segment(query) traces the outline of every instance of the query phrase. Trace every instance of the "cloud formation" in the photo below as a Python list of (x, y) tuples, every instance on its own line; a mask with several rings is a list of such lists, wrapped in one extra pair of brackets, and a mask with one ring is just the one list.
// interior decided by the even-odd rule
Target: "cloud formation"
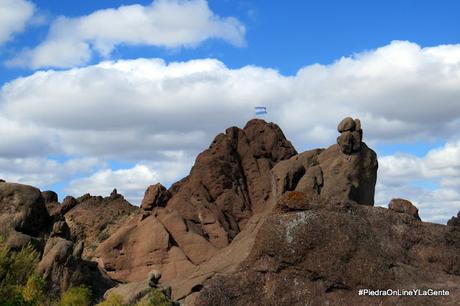
[(25, 0), (2, 0), (0, 3), (0, 46), (12, 38), (14, 34), (19, 33), (23, 31), (27, 23), (32, 17), (34, 13), (35, 9), (34, 4), (29, 1)]
[(422, 219), (438, 222), (442, 222), (454, 215), (455, 211), (460, 210), (460, 175), (460, 141), (455, 141), (444, 144), (442, 147), (430, 150), (425, 156), (421, 157), (405, 154), (396, 154), (379, 158), (379, 182), (378, 191), (376, 197), (376, 202), (380, 204), (386, 204), (393, 197), (405, 197), (413, 201), (420, 210)]
[[(430, 179), (421, 169), (425, 166), (439, 178), (449, 171), (460, 172), (455, 164), (460, 158), (458, 151), (450, 148), (458, 143), (456, 137), (460, 127), (460, 45), (449, 45), (423, 48), (411, 42), (396, 41), (386, 46), (340, 59), (329, 65), (313, 65), (302, 67), (295, 76), (283, 76), (275, 70), (251, 66), (231, 70), (217, 60), (207, 59), (176, 63), (166, 63), (159, 59), (144, 59), (103, 62), (97, 65), (61, 71), (39, 71), (30, 76), (17, 79), (3, 86), (0, 92), (0, 124), (5, 127), (5, 138), (10, 130), (20, 137), (9, 137), (7, 143), (0, 143), (0, 156), (35, 158), (53, 154), (84, 158), (96, 158), (102, 161), (113, 160), (134, 163), (126, 171), (141, 171), (135, 166), (146, 165), (152, 177), (162, 178), (161, 164), (177, 161), (181, 166), (165, 181), (172, 182), (187, 172), (195, 155), (208, 146), (214, 135), (233, 125), (243, 126), (253, 115), (255, 105), (266, 105), (269, 113), (266, 119), (278, 123), (299, 151), (335, 143), (337, 123), (345, 116), (360, 117), (363, 123), (364, 139), (372, 146), (376, 144), (439, 140), (449, 143), (438, 151), (432, 151), (423, 160), (415, 157), (403, 159), (396, 155), (394, 163), (387, 157), (383, 159), (378, 188), (385, 188), (379, 199), (386, 204), (391, 197), (405, 195), (403, 188), (413, 190), (411, 180)], [(89, 186), (102, 177), (122, 185), (115, 177), (130, 177), (119, 171), (102, 169), (102, 173), (72, 185), (85, 184)], [(449, 190), (422, 186), (427, 195), (424, 199), (447, 199)], [(405, 162), (401, 167), (410, 171), (399, 185), (392, 184), (399, 172), (390, 165)], [(420, 205), (428, 209), (439, 209), (433, 204), (423, 204), (420, 199)], [(449, 207), (449, 214), (453, 216), (456, 203)], [(452, 184), (459, 178), (452, 177), (448, 184)], [(146, 180), (142, 191), (152, 182)], [(393, 178), (384, 181), (385, 176)]]
[(9, 61), (10, 65), (24, 66), (35, 69), (43, 67), (56, 67), (65, 68), (83, 65), (89, 62), (94, 54), (108, 58), (117, 45), (140, 45), (170, 48), (187, 47), (193, 47), (209, 39), (215, 38), (224, 40), (236, 46), (244, 45), (245, 28), (243, 24), (234, 17), (221, 17), (213, 13), (205, 0), (157, 0), (146, 6), (138, 5), (130, 5), (96, 11), (88, 15), (74, 18), (62, 16), (56, 19), (51, 25), (47, 38), (35, 48), (25, 51), (16, 58)]

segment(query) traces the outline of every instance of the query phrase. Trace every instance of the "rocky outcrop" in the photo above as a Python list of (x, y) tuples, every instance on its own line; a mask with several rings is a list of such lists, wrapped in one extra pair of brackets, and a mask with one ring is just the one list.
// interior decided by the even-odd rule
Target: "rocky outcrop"
[(413, 217), (418, 220), (421, 220), (418, 214), (418, 210), (410, 201), (403, 199), (397, 198), (391, 200), (388, 206), (389, 209), (396, 212), (400, 213), (404, 213), (409, 215)]
[(176, 210), (196, 232), (201, 233), (217, 248), (221, 248), (227, 245), (241, 229), (254, 212), (260, 212), (264, 209), (271, 193), (271, 185), (269, 171), (278, 162), (287, 159), (296, 154), (295, 150), (277, 125), (257, 119), (248, 122), (243, 129), (233, 127), (226, 130), (225, 134), (217, 135), (208, 149), (199, 154), (189, 176), (180, 185), (174, 189), (172, 198), (167, 202), (167, 207)]
[(353, 120), (350, 116), (342, 120), (339, 124), (337, 128), (338, 132), (342, 134), (337, 138), (337, 142), (342, 152), (349, 155), (355, 152), (360, 151), (361, 147), (363, 132), (361, 128), (361, 123), (359, 119)]
[(91, 287), (94, 299), (100, 298), (106, 290), (114, 286), (116, 284), (107, 277), (103, 271), (100, 271), (96, 263), (83, 260), (81, 257), (83, 250), (83, 241), (76, 245), (68, 238), (69, 234), (68, 227), (64, 221), (59, 221), (54, 224), (52, 233), (45, 246), (41, 260), (38, 265), (37, 269), (37, 273), (43, 277), (47, 284), (49, 290), (49, 294), (58, 296), (69, 288), (74, 286), (83, 285)]
[[(115, 192), (108, 197), (92, 196), (88, 194), (76, 199), (72, 197), (67, 197), (70, 209), (65, 209), (60, 211), (66, 211), (63, 215), (70, 229), (71, 239), (75, 241), (83, 241), (85, 246), (83, 253), (83, 258), (92, 258), (95, 250), (100, 243), (105, 240), (125, 222), (135, 214), (139, 209), (125, 200), (123, 196)], [(66, 204), (65, 200), (62, 206)]]
[(159, 183), (149, 186), (145, 192), (144, 197), (140, 206), (142, 210), (147, 211), (152, 211), (156, 207), (164, 207), (169, 199), (171, 198), (171, 194), (164, 186)]
[(42, 237), (49, 233), (50, 227), (50, 217), (46, 209), (42, 195), (39, 189), (27, 185), (12, 183), (0, 182), (0, 235), (4, 237), (9, 245), (13, 248), (19, 248), (30, 242), (36, 245), (41, 244)]
[[(193, 305), (304, 305), (307, 300), (309, 305), (453, 305), (460, 299), (460, 232), (456, 227), (451, 228), (441, 225), (421, 222), (410, 216), (379, 207), (356, 205), (350, 202), (315, 203), (308, 194), (294, 192), (286, 195), (277, 207), (286, 207), (286, 201), (294, 210), (277, 211), (265, 218), (259, 230), (255, 232), (256, 238), (250, 254), (240, 265), (238, 272), (215, 275), (202, 283), (202, 288), (194, 299)], [(437, 290), (449, 290), (450, 296), (412, 296), (408, 297), (386, 296), (358, 296), (358, 290), (364, 288), (374, 290), (426, 288)]]
[(448, 219), (447, 225), (450, 226), (459, 226), (460, 228), (460, 210), (457, 215), (458, 216), (453, 216), (449, 221)]
[[(332, 146), (327, 149), (318, 149), (302, 153), (279, 163), (272, 170), (272, 182), (274, 197), (278, 198), (287, 191), (297, 191), (315, 195), (319, 195), (327, 201), (341, 201), (348, 200), (365, 205), (373, 205), (378, 166), (376, 153), (368, 147), (362, 140), (362, 131), (359, 119), (346, 118), (339, 124), (338, 129), (342, 134), (338, 140), (338, 144)], [(352, 150), (348, 150), (348, 145), (342, 140), (344, 133), (357, 133), (356, 139), (350, 141)]]
[(236, 127), (228, 128), (225, 133), (217, 135), (208, 149), (199, 154), (189, 175), (167, 190), (159, 184), (151, 186), (147, 189), (142, 204), (143, 212), (123, 225), (108, 239), (99, 246), (96, 252), (100, 265), (106, 269), (111, 277), (120, 281), (141, 281), (151, 269), (162, 270), (162, 280), (168, 281), (187, 274), (208, 261), (218, 253), (219, 249), (226, 247), (245, 226), (253, 214), (268, 209), (267, 204), (271, 195), (270, 170), (275, 164), (294, 155), (296, 151), (285, 137), (277, 125), (260, 120), (250, 120), (242, 130)]

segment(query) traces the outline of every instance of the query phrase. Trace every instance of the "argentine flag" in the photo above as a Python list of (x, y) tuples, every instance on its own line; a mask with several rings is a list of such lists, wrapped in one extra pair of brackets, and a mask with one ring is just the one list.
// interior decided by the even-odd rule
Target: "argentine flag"
[(266, 107), (265, 107), (257, 106), (259, 107), (255, 107), (255, 115), (262, 115), (267, 114), (267, 112)]

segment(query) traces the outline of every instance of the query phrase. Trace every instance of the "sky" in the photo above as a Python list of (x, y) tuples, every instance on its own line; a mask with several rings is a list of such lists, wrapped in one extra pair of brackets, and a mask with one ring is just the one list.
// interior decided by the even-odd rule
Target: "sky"
[(0, 178), (57, 191), (61, 200), (66, 195), (78, 196), (87, 193), (106, 196), (115, 188), (134, 204), (138, 205), (148, 185), (160, 182), (166, 187), (189, 173), (197, 153), (207, 148), (215, 135), (230, 126), (242, 126), (254, 116), (254, 106), (266, 106), (269, 113), (262, 118), (277, 123), (299, 151), (332, 145), (337, 137), (336, 125), (345, 116), (361, 119), (366, 143), (376, 151), (379, 159), (376, 205), (386, 206), (391, 199), (398, 197), (409, 199), (418, 207), (423, 220), (443, 224), (460, 210), (460, 31), (459, 1), (257, 1), (193, 0), (117, 1), (0, 0), (0, 172)]

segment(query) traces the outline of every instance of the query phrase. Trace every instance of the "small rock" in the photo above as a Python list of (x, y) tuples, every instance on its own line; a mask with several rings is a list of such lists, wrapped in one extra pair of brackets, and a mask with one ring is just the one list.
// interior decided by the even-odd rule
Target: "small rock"
[(340, 122), (337, 128), (338, 132), (342, 133), (343, 132), (350, 131), (354, 131), (356, 127), (356, 122), (350, 117), (346, 117)]
[(41, 192), (42, 197), (43, 197), (45, 205), (46, 204), (53, 203), (57, 203), (58, 201), (58, 196), (56, 192), (49, 190), (47, 191), (45, 191)]
[(418, 220), (421, 220), (418, 214), (418, 210), (410, 201), (403, 199), (397, 198), (391, 200), (388, 206), (390, 210), (401, 213), (405, 213), (412, 216)]
[(157, 286), (158, 282), (161, 277), (161, 272), (157, 270), (152, 270), (149, 274), (148, 276), (149, 286), (153, 288)]

